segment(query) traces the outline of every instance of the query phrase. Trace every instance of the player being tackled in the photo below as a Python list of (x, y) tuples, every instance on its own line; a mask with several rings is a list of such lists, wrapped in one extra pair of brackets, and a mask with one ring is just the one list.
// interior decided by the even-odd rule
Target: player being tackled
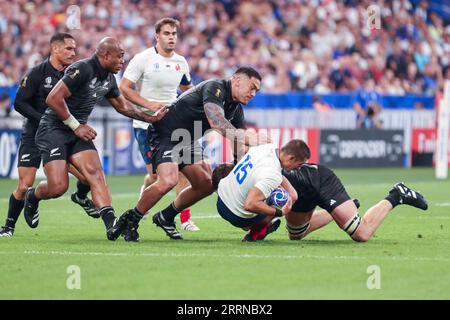
[[(355, 241), (362, 242), (369, 241), (387, 216), (396, 206), (404, 204), (424, 210), (428, 209), (427, 201), (420, 193), (408, 187), (403, 183), (396, 183), (386, 197), (368, 209), (364, 215), (360, 216), (358, 210), (359, 202), (352, 201), (340, 180), (333, 171), (326, 167), (318, 164), (304, 163), (299, 168), (289, 171), (284, 171), (283, 174), (289, 181), (297, 192), (299, 200), (292, 205), (292, 210), (286, 216), (286, 226), (290, 240), (301, 240), (310, 233), (324, 226), (333, 221)], [(328, 212), (320, 212), (314, 211), (317, 205)]]

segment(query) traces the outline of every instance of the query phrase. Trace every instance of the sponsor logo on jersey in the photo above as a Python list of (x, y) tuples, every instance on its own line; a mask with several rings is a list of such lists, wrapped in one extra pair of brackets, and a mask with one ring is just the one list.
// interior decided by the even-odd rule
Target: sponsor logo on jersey
[(218, 88), (216, 92), (215, 96), (219, 98), (221, 93), (221, 90)]
[(46, 78), (45, 81), (46, 84), (43, 86), (46, 88), (50, 88), (54, 87), (52, 85), (52, 79), (50, 76)]
[(26, 75), (22, 81), (21, 85), (22, 87), (26, 87), (26, 85), (28, 77)]
[(163, 154), (162, 158), (165, 158), (172, 157), (172, 150), (168, 150), (170, 151), (165, 151)]
[(51, 149), (50, 153), (50, 157), (55, 156), (61, 155), (61, 153), (55, 153), (60, 149), (58, 146), (57, 148)]
[(181, 69), (180, 65), (178, 63), (175, 68), (176, 71), (180, 71)]
[(93, 89), (95, 88), (96, 81), (97, 83), (97, 79), (96, 77), (92, 79), (89, 86), (92, 90)]
[(74, 79), (77, 75), (81, 74), (80, 73), (79, 69), (75, 69), (77, 70), (73, 70), (75, 71), (70, 75), (68, 76), (72, 79)]
[(29, 162), (30, 160), (29, 158), (30, 154), (23, 154), (21, 158), (21, 161), (24, 162)]

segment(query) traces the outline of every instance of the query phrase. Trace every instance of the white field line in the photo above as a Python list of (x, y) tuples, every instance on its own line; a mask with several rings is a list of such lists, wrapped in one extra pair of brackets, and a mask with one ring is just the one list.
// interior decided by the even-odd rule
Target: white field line
[[(120, 193), (112, 194), (113, 201), (117, 198), (123, 198), (136, 197), (137, 200), (139, 197), (139, 190), (135, 191), (137, 192), (129, 193)], [(67, 192), (66, 195), (60, 197), (55, 199), (51, 199), (52, 203), (54, 201), (65, 201), (67, 200), (71, 202), (70, 198), (70, 194), (74, 191), (69, 191), (71, 192)], [(6, 199), (6, 196), (5, 198), (1, 197), (0, 200), (0, 202), (4, 201), (7, 202), (9, 201), (9, 195)], [(170, 196), (174, 196), (175, 195), (175, 191), (171, 191), (167, 194)]]
[(6, 252), (0, 252), (0, 255), (11, 254), (40, 255), (76, 256), (106, 256), (110, 257), (119, 256), (150, 257), (171, 257), (175, 258), (182, 257), (197, 258), (195, 257), (218, 258), (257, 259), (278, 259), (295, 260), (308, 259), (331, 260), (382, 260), (405, 261), (421, 261), (450, 262), (450, 258), (442, 257), (411, 257), (391, 256), (381, 257), (345, 256), (341, 256), (301, 255), (267, 255), (245, 254), (224, 254), (180, 253), (154, 253), (150, 252), (146, 253), (110, 252), (83, 252), (61, 251), (39, 251), (31, 250), (29, 251), (23, 251), (22, 253)]
[[(400, 216), (393, 214), (390, 215), (390, 219), (407, 219), (412, 220), (410, 219), (431, 220), (450, 220), (450, 216), (435, 216), (425, 213), (421, 215), (416, 215)], [(222, 217), (217, 213), (215, 214), (199, 212), (199, 213), (195, 212), (191, 214), (193, 220), (214, 219), (219, 219)], [(49, 209), (42, 209), (40, 213), (48, 213), (50, 214), (61, 213), (61, 210)], [(82, 215), (82, 210), (75, 207), (71, 211), (75, 212), (74, 213), (79, 211)], [(149, 219), (147, 215), (143, 220)], [(116, 212), (116, 214), (121, 214), (119, 213)]]
[(433, 205), (438, 206), (444, 207), (449, 206), (450, 206), (450, 202), (443, 202), (439, 203), (436, 203)]

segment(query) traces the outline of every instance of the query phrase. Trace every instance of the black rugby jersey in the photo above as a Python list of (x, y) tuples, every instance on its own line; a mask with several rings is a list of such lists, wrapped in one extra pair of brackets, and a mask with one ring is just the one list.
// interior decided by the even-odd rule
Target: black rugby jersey
[(170, 105), (168, 114), (166, 114), (162, 120), (153, 124), (159, 133), (171, 134), (176, 129), (182, 128), (188, 130), (192, 137), (199, 132), (198, 128), (194, 133), (194, 124), (200, 127), (201, 122), (201, 134), (203, 135), (205, 131), (211, 129), (211, 127), (204, 111), (204, 103), (210, 102), (221, 106), (224, 110), (225, 118), (230, 121), (233, 126), (237, 128), (245, 128), (243, 109), (241, 103), (232, 101), (231, 88), (231, 80), (219, 80), (213, 79), (204, 81), (180, 95), (175, 102)]
[(37, 129), (40, 120), (44, 112), (48, 107), (45, 101), (50, 92), (59, 80), (63, 77), (64, 73), (63, 71), (59, 71), (53, 67), (48, 58), (45, 61), (30, 69), (24, 77), (19, 85), (14, 103), (15, 110), (25, 117), (23, 128), (24, 134), (29, 133), (33, 135)]
[[(71, 96), (65, 99), (70, 113), (82, 124), (86, 124), (89, 117), (96, 103), (104, 98), (115, 98), (121, 95), (115, 79), (114, 74), (108, 71), (102, 67), (96, 55), (94, 55), (90, 58), (81, 60), (69, 66), (66, 70), (64, 75), (61, 80), (64, 82), (72, 94)], [(63, 128), (67, 128), (52, 109), (48, 107), (40, 123)]]

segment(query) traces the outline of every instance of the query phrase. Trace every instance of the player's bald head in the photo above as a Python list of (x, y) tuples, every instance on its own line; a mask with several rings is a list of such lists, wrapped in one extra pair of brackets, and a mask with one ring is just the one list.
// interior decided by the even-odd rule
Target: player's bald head
[(111, 72), (116, 73), (120, 71), (123, 66), (124, 62), (124, 50), (120, 42), (116, 38), (110, 37), (104, 37), (98, 44), (96, 49), (96, 53), (95, 53), (99, 60), (101, 65), (106, 69)]
[(123, 49), (121, 44), (116, 38), (110, 37), (106, 37), (102, 39), (101, 39), (97, 46), (96, 50), (96, 54), (100, 56), (103, 56), (108, 53), (111, 54), (117, 53), (124, 50)]

